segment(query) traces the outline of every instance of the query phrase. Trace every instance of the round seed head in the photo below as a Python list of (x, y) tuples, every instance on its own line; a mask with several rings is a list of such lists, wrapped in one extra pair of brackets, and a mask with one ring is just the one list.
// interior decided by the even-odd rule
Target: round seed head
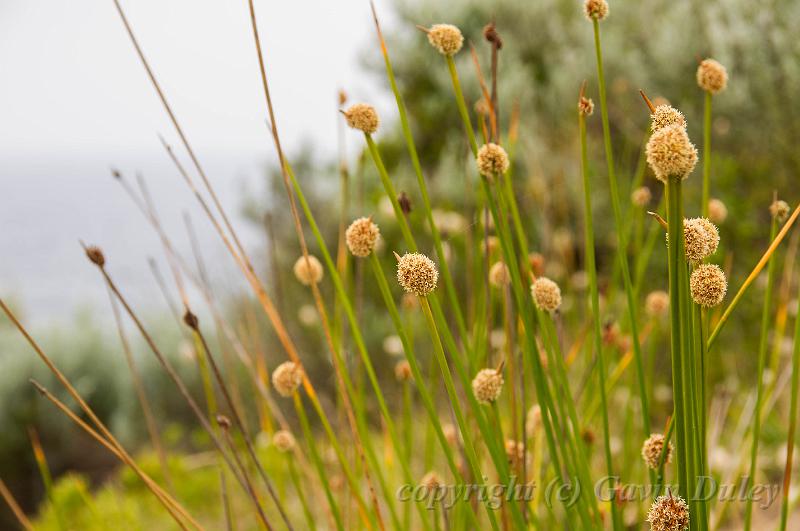
[(273, 436), (272, 441), (275, 447), (281, 452), (285, 453), (289, 452), (293, 450), (296, 442), (294, 436), (288, 431), (284, 430), (276, 431)]
[(429, 43), (441, 53), (446, 56), (451, 56), (456, 54), (461, 48), (463, 44), (463, 36), (460, 30), (456, 26), (448, 24), (435, 24), (427, 32)]
[(345, 232), (345, 238), (347, 246), (353, 255), (359, 257), (366, 257), (373, 251), (380, 235), (379, 227), (369, 218), (365, 217), (361, 217), (352, 222)]
[(696, 219), (684, 219), (685, 254), (687, 260), (693, 263), (700, 263), (709, 253), (709, 247), (708, 236), (703, 226), (697, 223)]
[(438, 272), (436, 266), (433, 261), (426, 256), (418, 253), (407, 253), (400, 258), (398, 262), (397, 277), (398, 281), (407, 292), (420, 296), (426, 296), (436, 289), (438, 278)]
[(294, 263), (293, 270), (295, 276), (302, 284), (307, 285), (320, 282), (323, 277), (324, 270), (318, 259), (312, 255), (309, 255), (307, 260), (303, 255)]
[[(654, 470), (658, 469), (660, 464), (661, 454), (663, 450), (665, 439), (662, 434), (652, 434), (649, 438), (644, 441), (641, 451), (642, 457), (648, 467)], [(667, 449), (665, 453), (664, 463), (670, 463), (673, 449), (672, 443), (668, 443)]]
[(690, 140), (684, 127), (674, 124), (660, 129), (652, 134), (646, 146), (646, 158), (656, 177), (666, 184), (669, 178), (686, 179), (696, 165), (698, 158), (697, 150)]
[(715, 224), (710, 221), (709, 219), (700, 217), (702, 218), (695, 218), (692, 220), (705, 230), (708, 248), (708, 256), (713, 255), (717, 250), (719, 245), (720, 239), (719, 231)]
[(728, 212), (726, 205), (720, 200), (715, 198), (711, 198), (708, 205), (709, 218), (712, 222), (718, 224), (722, 224), (725, 220), (727, 218)]
[(459, 431), (452, 423), (447, 423), (442, 425), (442, 429), (444, 436), (446, 440), (450, 446), (456, 446), (459, 440)]
[(489, 271), (489, 283), (495, 287), (500, 288), (509, 284), (511, 280), (510, 272), (507, 266), (504, 262), (500, 261), (492, 265)]
[(276, 367), (272, 374), (272, 382), (274, 387), (278, 393), (285, 397), (291, 397), (301, 384), (303, 379), (303, 370), (300, 365), (291, 361), (287, 361)]
[(408, 361), (402, 360), (397, 363), (394, 368), (396, 379), (401, 382), (409, 381), (412, 377), (412, 373), (410, 365)]
[(690, 518), (688, 505), (684, 499), (677, 495), (670, 493), (668, 495), (658, 496), (648, 512), (647, 521), (650, 523), (652, 531), (686, 531), (689, 527)]
[(790, 206), (785, 201), (781, 200), (775, 200), (770, 206), (770, 213), (778, 222), (782, 222), (786, 220), (789, 214), (790, 210)]
[(638, 207), (644, 207), (648, 205), (652, 199), (652, 194), (649, 188), (645, 186), (643, 186), (634, 190), (631, 195), (631, 199), (633, 204)]
[(703, 264), (693, 271), (690, 277), (690, 289), (692, 297), (695, 303), (705, 307), (713, 307), (719, 305), (724, 298), (727, 290), (727, 281), (724, 273), (717, 265), (709, 264)]
[(481, 116), (488, 116), (491, 111), (490, 105), (489, 105), (484, 97), (480, 97), (474, 104), (473, 108), (476, 113)]
[(377, 131), (379, 124), (379, 117), (374, 107), (370, 105), (362, 103), (352, 105), (343, 113), (350, 128), (356, 129), (368, 134), (372, 134)]
[(522, 462), (524, 458), (525, 448), (523, 442), (510, 439), (505, 440), (505, 449), (509, 462), (512, 466), (516, 466)]
[(105, 258), (104, 254), (100, 248), (96, 246), (90, 246), (85, 249), (85, 252), (90, 261), (96, 265), (101, 268), (105, 265)]
[(532, 285), (531, 290), (534, 301), (537, 307), (543, 310), (550, 311), (555, 311), (560, 307), (562, 300), (560, 289), (556, 283), (545, 277), (538, 277)]
[(538, 404), (532, 406), (528, 411), (526, 417), (526, 433), (529, 438), (533, 437), (541, 426), (542, 422), (542, 414), (540, 406)]
[(609, 7), (606, 0), (586, 0), (584, 6), (584, 13), (589, 20), (603, 20), (608, 15)]
[(579, 100), (578, 106), (578, 110), (581, 115), (586, 116), (592, 116), (594, 109), (594, 105), (593, 101), (589, 98), (581, 96)]
[(486, 177), (491, 179), (495, 176), (503, 175), (509, 168), (509, 159), (505, 150), (499, 145), (492, 143), (482, 145), (477, 154), (477, 165), (480, 173)]
[(720, 63), (713, 59), (705, 59), (699, 64), (696, 75), (697, 82), (701, 89), (714, 95), (726, 89), (728, 79), (727, 69)]
[(645, 302), (645, 309), (648, 315), (652, 317), (660, 317), (665, 316), (669, 308), (669, 296), (667, 292), (659, 290), (649, 293)]
[(671, 125), (679, 125), (685, 129), (687, 125), (684, 115), (678, 110), (669, 105), (659, 105), (651, 115), (651, 130), (654, 132)]
[(424, 488), (430, 490), (435, 490), (443, 484), (441, 479), (439, 475), (434, 471), (430, 471), (422, 477), (419, 485)]
[(485, 404), (489, 404), (497, 400), (502, 390), (504, 382), (503, 376), (496, 369), (488, 368), (479, 371), (472, 382), (472, 388), (477, 400), (481, 403)]

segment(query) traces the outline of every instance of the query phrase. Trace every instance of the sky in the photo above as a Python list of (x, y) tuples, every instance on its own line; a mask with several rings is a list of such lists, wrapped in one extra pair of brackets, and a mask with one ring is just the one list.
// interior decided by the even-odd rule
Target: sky
[[(179, 179), (158, 140), (159, 133), (177, 148), (179, 142), (124, 30), (112, 0), (3, 0), (0, 4), (0, 198), (0, 295), (19, 302), (35, 323), (68, 322), (72, 311), (85, 306), (99, 308), (107, 295), (83, 257), (77, 240), (103, 246), (112, 272), (132, 291), (134, 300), (148, 308), (162, 301), (147, 266), (147, 256), (162, 257), (158, 240), (109, 173), (112, 166), (131, 179), (140, 172), (148, 184), (165, 225), (184, 251), (188, 250), (181, 214), (189, 211), (201, 233), (209, 234), (194, 201)], [(266, 114), (246, 1), (194, 0), (122, 0), (122, 4), (158, 80), (228, 211), (235, 214), (248, 194), (263, 194), (261, 178), (266, 163), (275, 159), (264, 121)], [(337, 148), (337, 91), (344, 88), (353, 101), (369, 101), (389, 111), (380, 80), (360, 67), (359, 55), (378, 51), (368, 0), (298, 0), (287, 2), (255, 1), (278, 125), (288, 154), (308, 140), (320, 156), (334, 156)], [(250, 245), (260, 245), (264, 238), (234, 214)], [(392, 27), (392, 16), (388, 0), (375, 0), (385, 27)], [(221, 256), (225, 251), (211, 235), (201, 243), (210, 256)], [(234, 270), (231, 262), (213, 260), (212, 270), (223, 277)], [(181, 149), (177, 153), (189, 164)]]

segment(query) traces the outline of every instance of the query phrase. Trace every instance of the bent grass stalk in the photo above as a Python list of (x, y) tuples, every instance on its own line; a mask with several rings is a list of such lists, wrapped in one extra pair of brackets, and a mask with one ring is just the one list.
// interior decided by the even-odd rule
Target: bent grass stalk
[(758, 276), (765, 266), (770, 262), (773, 255), (780, 244), (788, 233), (800, 214), (800, 205), (798, 205), (772, 242), (761, 258), (738, 291), (731, 302), (725, 310), (710, 335), (707, 341), (707, 350), (710, 352), (714, 343), (731, 315), (749, 287)]

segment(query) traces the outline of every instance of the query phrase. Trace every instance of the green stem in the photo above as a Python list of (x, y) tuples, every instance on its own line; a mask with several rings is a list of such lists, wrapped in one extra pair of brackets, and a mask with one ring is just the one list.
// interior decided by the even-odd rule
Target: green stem
[(455, 63), (453, 57), (448, 55), (446, 58), (449, 72), (451, 77), (453, 88), (455, 93), (457, 106), (467, 133), (468, 140), (474, 157), (477, 156), (478, 146), (469, 114), (466, 105)]
[[(592, 190), (588, 167), (587, 140), (585, 117), (579, 112), (579, 129), (581, 148), (581, 167), (584, 191), (585, 249), (586, 268), (589, 278), (589, 287), (591, 299), (594, 344), (597, 360), (598, 383), (600, 390), (603, 430), (604, 455), (606, 463), (606, 469), (608, 477), (614, 477), (614, 471), (612, 461), (606, 386), (606, 364), (605, 355), (602, 345), (602, 329), (599, 302), (599, 294), (595, 254), (595, 242), (593, 222), (593, 213), (591, 196)], [(621, 521), (617, 505), (613, 500), (611, 501), (613, 530), (621, 529)]]
[(680, 179), (669, 178), (666, 189), (669, 243), (668, 248), (668, 261), (671, 329), (670, 338), (672, 366), (674, 413), (676, 428), (676, 460), (678, 472), (679, 493), (686, 497), (689, 489), (687, 464), (689, 460), (686, 438), (685, 411), (683, 381), (683, 345), (681, 336), (682, 330), (680, 269), (684, 268), (683, 231), (683, 214)]
[[(763, 399), (763, 374), (766, 362), (766, 358), (769, 342), (769, 328), (772, 312), (772, 302), (777, 265), (777, 261), (773, 259), (769, 262), (767, 286), (763, 301), (758, 358), (758, 366), (756, 374), (757, 382), (757, 391), (753, 425), (753, 431), (750, 456), (749, 475), (749, 485), (753, 486), (757, 470), (757, 460), (761, 429), (761, 411)], [(744, 531), (749, 531), (751, 527), (753, 496), (747, 496), (745, 511)], [(775, 240), (778, 224), (777, 220), (773, 217), (770, 235), (770, 241)]]
[(328, 475), (316, 446), (315, 439), (311, 431), (306, 413), (299, 393), (294, 393), (294, 399), (295, 409), (299, 418), (305, 441), (307, 442), (312, 459), (321, 481), (325, 495), (332, 513), (336, 526), (339, 531), (344, 531), (345, 528), (342, 521), (340, 511), (333, 495), (331, 489), (328, 479)]
[(393, 70), (388, 53), (384, 46), (384, 57), (387, 74), (391, 88), (394, 94), (399, 114), (402, 131), (406, 141), (407, 147), (417, 179), (423, 203), (423, 209), (433, 238), (435, 250), (441, 264), (440, 268), (446, 291), (456, 319), (456, 323), (463, 341), (468, 341), (468, 334), (463, 314), (449, 267), (446, 261), (440, 233), (434, 221), (427, 187), (410, 127), (405, 104), (397, 86)]
[(706, 92), (704, 104), (704, 139), (703, 162), (703, 176), (702, 199), (702, 215), (707, 218), (709, 214), (710, 188), (711, 152), (711, 128), (712, 106), (712, 96), (710, 92)]
[(594, 19), (593, 24), (602, 121), (605, 151), (608, 171), (611, 199), (614, 214), (617, 237), (617, 252), (627, 300), (627, 306), (639, 387), (643, 430), (645, 434), (650, 434), (650, 426), (649, 409), (643, 361), (638, 329), (636, 303), (627, 258), (627, 246), (624, 222), (622, 218), (617, 180), (615, 171), (606, 97), (606, 90), (598, 19)]
[(289, 474), (296, 492), (296, 496), (300, 501), (301, 505), (309, 530), (312, 531), (316, 531), (316, 526), (313, 515), (310, 509), (302, 488), (299, 476), (295, 465), (293, 456), (287, 455)]
[(790, 422), (787, 437), (787, 454), (784, 475), (782, 500), (781, 511), (781, 518), (780, 531), (786, 531), (789, 502), (789, 493), (791, 480), (798, 410), (798, 389), (800, 386), (800, 297), (798, 297), (798, 312), (795, 322), (794, 347), (792, 357), (792, 376), (790, 410)]

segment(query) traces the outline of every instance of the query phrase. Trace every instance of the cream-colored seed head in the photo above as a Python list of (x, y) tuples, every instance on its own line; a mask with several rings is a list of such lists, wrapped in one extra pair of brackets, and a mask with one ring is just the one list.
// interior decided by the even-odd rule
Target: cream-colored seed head
[(509, 462), (513, 467), (523, 462), (525, 451), (525, 446), (522, 442), (511, 439), (507, 439), (505, 442), (505, 449)]
[(645, 302), (645, 309), (647, 314), (652, 317), (660, 317), (665, 316), (669, 308), (669, 296), (667, 292), (659, 290), (649, 293)]
[(647, 520), (651, 526), (651, 531), (684, 531), (689, 528), (690, 518), (689, 509), (688, 505), (684, 499), (676, 494), (669, 493), (656, 498), (648, 513)]
[(489, 404), (497, 400), (502, 390), (504, 382), (502, 374), (495, 369), (487, 368), (479, 371), (472, 382), (472, 388), (476, 398), (480, 403)]
[(726, 89), (728, 79), (727, 69), (720, 63), (713, 59), (705, 59), (699, 64), (696, 75), (697, 82), (701, 89), (714, 95)]
[(349, 249), (354, 256), (365, 257), (369, 255), (374, 249), (380, 235), (379, 227), (369, 218), (365, 217), (361, 217), (352, 222), (345, 232), (346, 243)]
[(695, 303), (705, 307), (713, 307), (719, 305), (724, 298), (727, 290), (727, 280), (724, 273), (717, 265), (711, 264), (703, 264), (696, 268), (692, 273), (690, 277), (690, 289), (692, 297)]
[(397, 277), (398, 281), (407, 292), (420, 296), (425, 296), (436, 290), (438, 279), (438, 271), (433, 261), (426, 256), (419, 253), (408, 253), (399, 258), (398, 262)]
[(579, 98), (578, 109), (579, 113), (584, 116), (592, 116), (594, 109), (594, 104), (592, 99), (582, 96)]
[(289, 452), (293, 450), (295, 446), (295, 439), (293, 435), (289, 432), (285, 430), (279, 430), (273, 435), (272, 440), (273, 444), (279, 451), (284, 453)]
[(463, 44), (463, 36), (458, 27), (448, 24), (436, 24), (431, 27), (427, 33), (429, 43), (440, 53), (446, 56), (451, 56), (456, 54), (461, 48)]
[(439, 475), (434, 471), (430, 471), (424, 475), (420, 481), (420, 486), (426, 489), (433, 490), (438, 488), (443, 484), (441, 479)]
[(411, 380), (412, 376), (411, 366), (408, 361), (402, 360), (397, 363), (394, 368), (395, 376), (397, 380), (401, 382), (405, 382)]
[(541, 408), (538, 404), (532, 406), (528, 411), (526, 417), (526, 425), (525, 427), (527, 436), (531, 438), (534, 436), (541, 426), (542, 422), (542, 415)]
[(698, 154), (696, 148), (691, 142), (684, 127), (674, 124), (662, 128), (652, 134), (646, 146), (646, 155), (647, 161), (658, 179), (665, 183), (671, 178), (685, 179), (693, 171), (698, 159)]
[(652, 194), (649, 188), (645, 186), (643, 186), (634, 190), (631, 195), (631, 200), (634, 205), (638, 207), (644, 207), (648, 205), (652, 199)]
[(728, 210), (725, 204), (720, 200), (715, 198), (711, 198), (708, 205), (709, 218), (712, 222), (718, 224), (722, 224), (726, 219), (728, 215)]
[(562, 300), (560, 288), (555, 282), (545, 277), (538, 277), (531, 286), (531, 290), (534, 301), (538, 308), (547, 311), (555, 311), (560, 307)]
[(610, 9), (606, 0), (586, 0), (584, 6), (584, 13), (589, 20), (602, 20), (607, 17)]
[(304, 285), (310, 285), (313, 283), (319, 283), (323, 277), (324, 272), (321, 262), (314, 256), (309, 254), (308, 260), (302, 255), (295, 263), (293, 267), (293, 271), (296, 278)]
[(788, 216), (790, 211), (790, 207), (786, 201), (780, 200), (776, 200), (771, 204), (769, 209), (771, 216), (777, 220), (778, 222), (782, 222), (786, 220)]
[(290, 397), (301, 385), (303, 378), (303, 370), (300, 365), (291, 361), (287, 361), (276, 367), (272, 374), (272, 380), (273, 386), (279, 394), (285, 397)]
[(489, 271), (489, 281), (492, 286), (499, 288), (506, 286), (511, 283), (511, 278), (509, 269), (505, 263), (500, 261), (492, 265)]
[[(663, 434), (651, 434), (649, 438), (644, 441), (641, 451), (642, 457), (649, 468), (656, 470), (659, 468), (661, 461), (661, 456), (664, 446), (665, 439)], [(672, 444), (668, 443), (664, 458), (664, 463), (670, 463), (673, 449)]]
[(374, 107), (370, 105), (362, 103), (358, 103), (353, 105), (343, 112), (347, 122), (350, 127), (368, 134), (374, 134), (378, 129), (380, 122), (379, 117)]
[(509, 159), (505, 150), (499, 145), (493, 143), (484, 144), (478, 151), (476, 161), (480, 173), (489, 179), (495, 176), (503, 175), (509, 168)]
[(687, 260), (693, 263), (700, 263), (709, 253), (708, 236), (703, 226), (697, 223), (695, 219), (684, 219), (685, 254)]
[(708, 248), (708, 253), (706, 257), (714, 254), (717, 250), (719, 245), (720, 239), (719, 231), (715, 224), (710, 221), (709, 219), (700, 217), (701, 218), (693, 218), (693, 221), (704, 229), (706, 233), (706, 240)]
[(456, 446), (459, 440), (459, 431), (454, 425), (450, 423), (442, 424), (442, 429), (444, 436), (446, 440), (450, 446)]
[(680, 111), (669, 105), (659, 105), (651, 115), (651, 131), (657, 131), (671, 125), (679, 125), (685, 129), (687, 125), (685, 117)]

